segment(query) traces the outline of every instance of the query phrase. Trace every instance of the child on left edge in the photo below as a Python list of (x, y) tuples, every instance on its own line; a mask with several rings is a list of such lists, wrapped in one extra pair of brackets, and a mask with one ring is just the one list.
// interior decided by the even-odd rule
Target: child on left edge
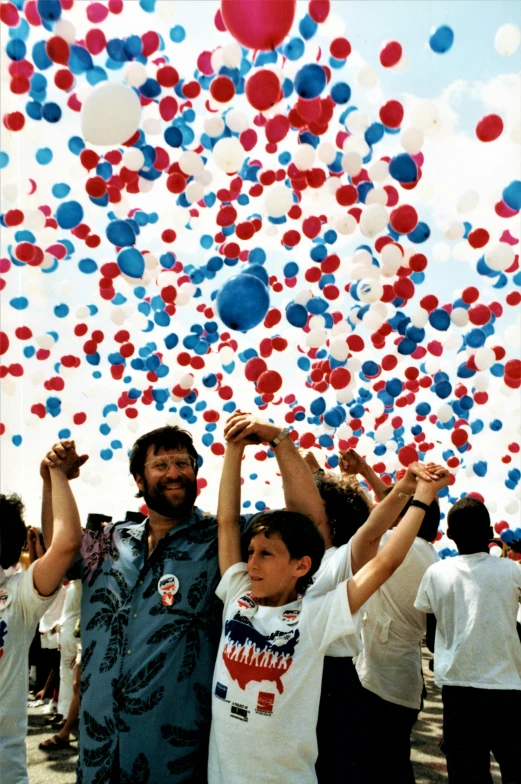
[[(315, 764), (317, 755), (316, 728), (324, 656), (332, 641), (355, 630), (357, 612), (367, 600), (402, 563), (417, 533), (427, 508), (439, 490), (451, 481), (448, 472), (439, 465), (433, 470), (438, 480), (417, 482), (415, 499), (421, 507), (413, 505), (402, 519), (389, 543), (351, 579), (324, 596), (306, 599), (304, 593), (319, 565), (324, 551), (324, 541), (311, 520), (303, 515), (285, 510), (263, 514), (255, 520), (249, 532), (248, 564), (242, 563), (238, 522), (240, 509), (240, 470), (244, 446), (239, 437), (228, 441), (219, 495), (218, 516), (219, 562), (222, 578), (216, 593), (224, 602), (224, 627), (214, 675), (208, 782), (212, 784), (241, 784), (252, 779), (259, 783), (316, 784)], [(385, 498), (379, 506), (380, 512), (387, 502)]]

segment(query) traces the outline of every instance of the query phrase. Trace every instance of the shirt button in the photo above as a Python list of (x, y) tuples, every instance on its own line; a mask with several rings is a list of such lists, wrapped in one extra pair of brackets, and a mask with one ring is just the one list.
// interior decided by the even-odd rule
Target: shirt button
[(141, 580), (139, 582), (140, 585), (143, 585), (143, 582), (145, 581)]
[(127, 652), (128, 655), (131, 655), (132, 654), (132, 650), (130, 649), (128, 649)]
[(138, 618), (138, 614), (136, 613), (134, 613), (133, 618), (136, 618), (134, 619)]

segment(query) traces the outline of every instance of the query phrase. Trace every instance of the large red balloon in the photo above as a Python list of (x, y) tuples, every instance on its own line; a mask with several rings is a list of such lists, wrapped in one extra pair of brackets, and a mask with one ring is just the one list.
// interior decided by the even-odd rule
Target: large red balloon
[(265, 111), (274, 106), (279, 101), (282, 96), (282, 90), (278, 76), (273, 71), (266, 69), (257, 70), (247, 81), (245, 88), (246, 96), (251, 106), (259, 111)]
[(272, 50), (279, 46), (290, 31), (296, 13), (296, 0), (221, 0), (221, 14), (227, 29), (231, 34), (241, 45), (254, 50)]

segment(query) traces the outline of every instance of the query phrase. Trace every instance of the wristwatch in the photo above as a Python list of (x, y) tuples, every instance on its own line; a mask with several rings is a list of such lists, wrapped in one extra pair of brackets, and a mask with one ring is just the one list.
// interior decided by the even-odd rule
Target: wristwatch
[(427, 513), (429, 510), (429, 505), (426, 504), (418, 500), (414, 499), (410, 502), (409, 508), (413, 506), (417, 507), (421, 509), (425, 512)]
[(278, 446), (282, 440), (288, 436), (290, 432), (291, 431), (287, 428), (283, 428), (280, 432), (273, 440), (269, 441), (269, 446), (273, 449)]

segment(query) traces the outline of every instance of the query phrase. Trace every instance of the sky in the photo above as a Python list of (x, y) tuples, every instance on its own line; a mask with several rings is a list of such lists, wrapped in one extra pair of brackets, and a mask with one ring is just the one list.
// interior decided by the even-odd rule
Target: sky
[[(407, 198), (433, 230), (430, 239), (420, 249), (429, 256), (428, 279), (407, 312), (412, 315), (424, 293), (436, 293), (441, 303), (452, 302), (467, 285), (478, 285), (485, 302), (502, 302), (501, 332), (485, 345), (505, 345), (511, 358), (519, 354), (519, 309), (504, 304), (510, 287), (495, 290), (489, 280), (475, 274), (475, 264), (482, 252), (473, 251), (466, 242), (446, 238), (449, 222), (466, 220), (487, 228), (496, 241), (507, 227), (517, 239), (520, 229), (518, 216), (507, 223), (492, 210), (506, 184), (521, 177), (519, 134), (521, 98), (521, 47), (509, 58), (497, 53), (493, 39), (500, 25), (521, 22), (521, 4), (512, 0), (440, 2), (362, 2), (334, 0), (330, 18), (307, 45), (304, 60), (283, 65), (289, 75), (327, 49), (331, 38), (342, 34), (349, 39), (353, 50), (344, 68), (333, 75), (352, 86), (351, 101), (372, 123), (383, 103), (393, 97), (405, 106), (405, 128), (425, 101), (434, 103), (440, 114), (440, 129), (425, 138), (422, 182)], [(23, 363), (27, 370), (22, 378), (3, 378), (1, 420), (7, 428), (0, 442), (2, 492), (20, 491), (26, 504), (28, 523), (38, 523), (39, 511), (38, 462), (79, 409), (87, 413), (87, 424), (72, 430), (80, 451), (92, 456), (74, 487), (83, 520), (89, 512), (105, 512), (119, 519), (127, 509), (138, 509), (127, 467), (127, 452), (136, 436), (160, 424), (180, 422), (177, 413), (140, 409), (139, 420), (128, 420), (120, 413), (112, 415), (109, 439), (98, 432), (104, 405), (117, 401), (122, 386), (106, 376), (96, 380), (84, 362), (79, 370), (59, 368), (66, 385), (60, 418), (40, 420), (29, 413), (32, 403), (46, 399), (43, 383), (63, 354), (79, 352), (82, 343), (72, 336), (72, 328), (79, 319), (111, 335), (121, 322), (145, 342), (128, 283), (120, 283), (128, 304), (118, 308), (98, 300), (97, 277), (78, 274), (76, 260), (88, 254), (101, 264), (113, 257), (106, 241), (94, 253), (80, 247), (74, 258), (60, 263), (59, 273), (45, 274), (37, 268), (11, 268), (0, 318), (2, 329), (8, 332), (27, 322), (45, 344), (47, 331), (58, 330), (60, 338), (55, 357), (46, 365), (24, 360), (20, 344), (12, 344), (6, 361)], [(80, 134), (80, 114), (65, 110), (60, 124), (28, 123), (22, 134), (12, 134), (3, 127), (0, 148), (10, 155), (10, 165), (1, 171), (1, 213), (14, 206), (29, 212), (45, 202), (55, 209), (58, 203), (50, 189), (59, 180), (71, 185), (71, 196), (85, 203), (86, 219), (104, 238), (105, 212), (85, 201), (83, 168), (67, 148), (68, 137)], [(126, 0), (123, 15), (108, 18), (103, 25), (107, 38), (157, 29), (163, 34), (170, 62), (186, 75), (194, 70), (199, 52), (232, 43), (229, 34), (217, 32), (212, 21), (219, 4), (211, 0), (193, 2), (158, 0), (155, 16), (145, 13), (137, 2)], [(505, 492), (506, 467), (499, 462), (509, 442), (519, 439), (519, 400), (499, 380), (488, 377), (490, 399), (486, 409), (486, 422), (498, 417), (505, 423), (501, 433), (485, 432), (474, 440), (474, 460), (487, 459), (491, 468), (483, 480), (464, 467), (457, 484), (457, 491), (483, 491), (495, 517), (519, 526), (519, 490)], [(137, 207), (160, 213), (160, 225), (173, 226), (179, 234), (174, 249), (185, 264), (201, 264), (203, 254), (197, 240), (201, 233), (211, 233), (215, 215), (203, 214), (191, 230), (186, 228), (186, 213), (175, 207), (161, 180), (152, 192), (130, 197), (122, 209)], [(273, 459), (261, 462), (247, 455), (243, 499), (275, 506), (283, 500)], [(293, 391), (305, 406), (316, 396), (304, 387), (305, 374), (296, 369), (296, 360), (305, 343), (284, 323), (277, 330), (289, 338), (288, 350), (269, 359), (269, 366), (285, 377), (284, 395)], [(269, 271), (280, 275), (282, 266), (293, 258), (304, 268), (306, 256), (303, 247), (291, 254), (281, 249), (280, 236), (264, 233), (261, 244), (269, 254)], [(203, 472), (209, 486), (200, 494), (200, 506), (214, 511), (222, 461), (205, 448)], [(485, 146), (475, 138), (476, 123), (488, 113), (500, 113), (506, 129), (495, 143)], [(383, 41), (399, 40), (409, 65), (401, 73), (380, 67), (378, 56)], [(452, 330), (441, 359), (429, 358), (429, 372), (445, 370), (454, 377), (461, 341)], [(26, 100), (9, 93), (5, 48), (8, 36), (1, 26), (2, 112), (23, 108)], [(452, 49), (440, 57), (427, 46), (430, 33), (441, 24), (450, 25), (456, 38)], [(239, 366), (230, 378), (236, 404), (253, 406), (254, 391)], [(339, 205), (325, 187), (315, 194), (307, 194), (306, 210), (336, 214)], [(340, 238), (333, 249), (342, 258), (343, 270), (349, 277), (354, 249), (365, 240), (358, 234)], [(182, 337), (197, 317), (194, 300), (176, 314), (175, 329)], [(89, 27), (85, 14), (86, 2), (78, 2), (66, 16), (75, 26), (80, 39)], [(162, 253), (156, 226), (144, 227), (141, 247)], [(271, 305), (283, 309), (296, 292), (309, 287), (300, 275), (297, 289), (272, 296)], [(476, 191), (479, 203), (469, 216), (458, 210), (458, 201), (468, 191)], [(257, 346), (267, 332), (261, 325), (240, 338), (241, 347)], [(53, 150), (53, 162), (45, 167), (35, 163), (35, 151), (42, 146)], [(376, 87), (364, 90), (358, 78), (368, 66), (376, 72)], [(28, 296), (31, 310), (20, 313), (7, 304), (13, 296)], [(167, 33), (173, 25), (182, 25), (188, 34), (182, 44), (173, 44)], [(379, 156), (396, 154), (397, 140), (389, 135), (378, 148)], [(283, 425), (286, 406), (271, 406), (263, 413)], [(198, 99), (195, 127), (200, 133), (205, 119), (204, 99)], [(56, 319), (52, 308), (64, 301), (71, 309), (66, 320)], [(209, 166), (214, 176), (212, 191), (225, 186), (229, 178)], [(37, 239), (42, 246), (57, 240), (54, 231), (43, 229)], [(169, 386), (186, 371), (170, 360)], [(13, 242), (13, 231), (2, 231), (2, 257)], [(99, 456), (109, 441), (118, 443), (109, 462)], [(84, 80), (76, 86), (79, 99), (84, 99), (92, 89)], [(85, 306), (94, 302), (100, 309), (95, 318), (85, 317)], [(391, 449), (383, 459), (389, 471), (398, 465)], [(218, 355), (208, 357), (207, 368), (222, 370)], [(64, 97), (51, 85), (48, 98), (64, 104)], [(439, 460), (448, 443), (445, 439), (431, 454)], [(306, 12), (308, 3), (298, 0), (296, 21)], [(29, 177), (37, 181), (37, 192), (27, 195)], [(200, 422), (192, 429), (197, 443), (204, 431)], [(425, 426), (430, 438), (439, 440), (441, 431)], [(42, 29), (31, 30), (30, 44), (42, 37)], [(346, 314), (354, 303), (345, 297), (340, 306)], [(156, 330), (150, 336), (161, 348), (163, 335)], [(157, 109), (147, 107), (142, 118), (157, 116)], [(294, 153), (297, 147), (294, 137), (283, 147)], [(370, 334), (362, 325), (356, 329), (367, 340)], [(236, 105), (252, 114), (242, 97)], [(131, 386), (147, 385), (134, 375)], [(22, 446), (12, 444), (15, 435), (22, 435)], [(205, 292), (204, 301), (209, 303), (212, 286)], [(368, 407), (376, 416), (378, 400)], [(259, 245), (257, 238), (244, 247)], [(121, 71), (109, 77), (121, 80)]]

